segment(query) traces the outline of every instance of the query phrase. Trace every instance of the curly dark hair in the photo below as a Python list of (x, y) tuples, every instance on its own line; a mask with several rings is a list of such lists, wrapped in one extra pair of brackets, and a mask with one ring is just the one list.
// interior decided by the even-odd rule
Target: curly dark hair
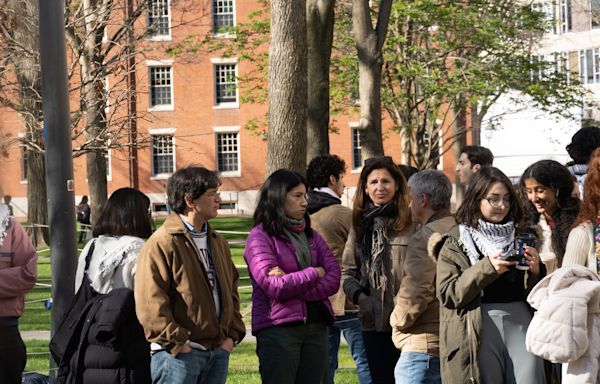
[(578, 198), (572, 197), (572, 191), (574, 187), (572, 176), (568, 170), (567, 167), (553, 160), (541, 160), (530, 165), (524, 172), (520, 179), (519, 184), (523, 198), (527, 199), (524, 203), (527, 224), (531, 229), (538, 224), (540, 218), (540, 214), (536, 209), (532, 202), (528, 200), (525, 188), (525, 180), (532, 179), (553, 191), (557, 202), (557, 210), (552, 214), (552, 219), (555, 225), (552, 229), (551, 244), (557, 258), (559, 267), (562, 265), (562, 261), (566, 248), (567, 238), (579, 212), (580, 203)]
[(572, 137), (571, 142), (566, 147), (569, 156), (574, 160), (567, 165), (580, 164), (587, 164), (593, 151), (600, 146), (600, 128), (593, 126), (586, 126), (577, 131)]
[(213, 188), (217, 188), (221, 185), (221, 181), (217, 173), (209, 170), (203, 167), (195, 166), (191, 166), (179, 169), (167, 180), (167, 191), (168, 203), (173, 211), (180, 214), (184, 213), (187, 206), (185, 200), (186, 196), (193, 200), (197, 199), (209, 189)]
[(329, 154), (315, 157), (310, 162), (307, 169), (307, 178), (310, 188), (314, 188), (327, 187), (330, 176), (334, 176), (337, 181), (341, 174), (345, 173), (346, 167), (345, 161), (336, 155)]

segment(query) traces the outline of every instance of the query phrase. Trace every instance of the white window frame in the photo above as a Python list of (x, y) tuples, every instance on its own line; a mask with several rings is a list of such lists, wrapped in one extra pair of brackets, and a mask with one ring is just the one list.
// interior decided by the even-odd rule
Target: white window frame
[[(171, 15), (171, 0), (165, 0), (167, 7), (167, 14), (168, 34), (149, 34), (149, 40), (154, 41), (170, 41), (172, 38), (171, 32), (172, 28)], [(146, 21), (149, 28), (150, 26), (150, 15), (152, 4), (157, 1), (162, 1), (160, 0), (147, 0), (151, 3), (148, 6)]]
[[(27, 177), (23, 178), (24, 174), (27, 172), (26, 167), (26, 163), (25, 156), (27, 152), (28, 151), (26, 147), (22, 145), (19, 145), (19, 152), (20, 150), (19, 156), (20, 162), (19, 160), (20, 166), (20, 174), (19, 176), (20, 184), (28, 184), (28, 180)], [(25, 133), (18, 133), (18, 137), (22, 140), (25, 136)]]
[[(600, 29), (600, 21), (599, 19), (597, 25), (594, 25), (594, 21), (593, 20), (594, 16), (593, 12), (592, 3), (594, 0), (590, 0), (590, 7), (589, 11), (590, 17), (590, 28), (591, 30)], [(598, 16), (600, 17), (600, 0), (598, 3), (599, 6), (598, 11), (599, 12)]]
[[(240, 126), (222, 126), (220, 127), (213, 127), (213, 131), (215, 132), (215, 164), (217, 169), (222, 177), (241, 177), (241, 147)], [(237, 138), (237, 170), (233, 171), (221, 171), (219, 167), (219, 155), (220, 151), (218, 139), (219, 134), (236, 134)]]
[(559, 15), (557, 28), (559, 33), (569, 33), (572, 29), (572, 7), (571, 0), (559, 0), (557, 3), (558, 10), (557, 11), (558, 17)]
[[(587, 85), (600, 84), (600, 48), (588, 48), (590, 49), (580, 50), (579, 53), (579, 59), (580, 81), (582, 84)], [(588, 70), (587, 72), (588, 64), (588, 56), (587, 58), (588, 51), (592, 51), (592, 74), (593, 76), (592, 81), (588, 81)]]
[(106, 174), (107, 181), (112, 181), (112, 150), (110, 147), (110, 143), (108, 143), (109, 146), (106, 151), (105, 155), (104, 155), (107, 161), (106, 164), (107, 169)]
[[(173, 60), (147, 60), (146, 64), (148, 68), (148, 84), (149, 88), (148, 97), (148, 112), (165, 111), (174, 111), (174, 81)], [(171, 97), (170, 104), (166, 104), (152, 105), (152, 90), (153, 90), (151, 70), (156, 67), (169, 67), (170, 71), (170, 91)]]
[(172, 172), (168, 173), (164, 173), (154, 174), (154, 149), (152, 144), (150, 151), (151, 161), (151, 175), (150, 180), (161, 180), (168, 179), (177, 168), (176, 159), (176, 139), (175, 135), (176, 129), (174, 128), (157, 128), (153, 129), (149, 129), (148, 132), (151, 137), (156, 136), (172, 136), (173, 158), (173, 168)]
[[(213, 34), (213, 37), (218, 38), (234, 38), (236, 34), (230, 31), (226, 32), (220, 32), (216, 30), (215, 20), (217, 15), (215, 12), (215, 6), (217, 2), (222, 1), (230, 1), (234, 4), (232, 4), (233, 11), (231, 15), (233, 19), (233, 25), (230, 27), (234, 28), (237, 24), (236, 17), (237, 17), (236, 8), (237, 3), (236, 0), (211, 0), (211, 12), (212, 16), (211, 20), (212, 24), (211, 26)], [(224, 14), (227, 15), (229, 14)]]
[[(214, 95), (214, 104), (213, 109), (228, 109), (239, 108), (239, 94), (238, 71), (238, 58), (211, 58), (211, 62), (213, 65), (213, 81), (214, 85), (213, 89)], [(217, 102), (217, 88), (219, 84), (217, 84), (217, 68), (221, 65), (235, 65), (235, 91), (236, 95), (235, 98), (236, 100), (232, 102)]]
[[(352, 163), (351, 169), (351, 173), (357, 173), (361, 171), (363, 167), (363, 162), (361, 150), (360, 139), (360, 131), (358, 130), (360, 125), (359, 122), (352, 122), (348, 124), (350, 128), (351, 152), (351, 159)], [(359, 165), (355, 167), (355, 149), (359, 149), (358, 150), (360, 154), (360, 158)], [(358, 140), (359, 146), (355, 148), (355, 141), (354, 139), (355, 131), (358, 135)]]

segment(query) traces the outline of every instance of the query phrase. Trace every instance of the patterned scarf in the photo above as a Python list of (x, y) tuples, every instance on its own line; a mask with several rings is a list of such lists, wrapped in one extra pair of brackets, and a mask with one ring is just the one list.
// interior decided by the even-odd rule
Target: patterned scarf
[(361, 285), (364, 287), (372, 287), (384, 293), (387, 287), (386, 258), (390, 251), (388, 243), (387, 224), (390, 218), (397, 216), (397, 207), (394, 200), (383, 206), (378, 206), (372, 205), (366, 209), (363, 215), (364, 231), (362, 236), (360, 257), (361, 263)]
[(10, 214), (8, 206), (4, 204), (0, 203), (0, 247), (3, 243), (6, 235), (6, 231), (10, 223)]
[(286, 217), (284, 224), (285, 226), (284, 230), (285, 234), (295, 247), (297, 260), (302, 269), (311, 266), (312, 256), (306, 235), (304, 231), (306, 226), (304, 219), (298, 220)]
[(595, 222), (594, 231), (595, 252), (596, 256), (596, 261), (597, 267), (596, 271), (600, 276), (600, 212), (599, 212)]
[(497, 254), (499, 252), (504, 253), (513, 249), (514, 235), (515, 235), (514, 224), (512, 221), (502, 224), (495, 224), (480, 219), (478, 222), (478, 227), (477, 229), (461, 224), (459, 226), (460, 236), (459, 241), (466, 253), (472, 265), (476, 264), (480, 259), (480, 253), (486, 256)]

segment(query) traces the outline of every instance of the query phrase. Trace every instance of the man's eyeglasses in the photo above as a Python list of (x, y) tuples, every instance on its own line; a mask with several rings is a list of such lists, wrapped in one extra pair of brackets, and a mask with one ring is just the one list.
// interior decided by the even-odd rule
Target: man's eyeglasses
[(394, 164), (391, 156), (382, 156), (378, 157), (374, 157), (370, 158), (364, 160), (364, 165), (365, 167), (370, 165), (376, 162), (382, 162), (392, 164)]
[(510, 207), (512, 202), (512, 199), (508, 197), (509, 198), (502, 198), (498, 196), (490, 196), (483, 199), (487, 200), (490, 205), (495, 208), (499, 208), (503, 205), (505, 207)]

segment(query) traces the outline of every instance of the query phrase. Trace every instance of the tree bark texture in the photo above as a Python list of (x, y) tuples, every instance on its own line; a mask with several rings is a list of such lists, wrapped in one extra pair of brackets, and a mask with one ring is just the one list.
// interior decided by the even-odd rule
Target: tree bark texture
[(289, 1), (285, 0), (271, 0), (271, 40), (269, 48), (269, 124), (267, 162), (267, 176), (280, 168), (288, 168), (304, 174), (306, 165), (306, 149), (307, 135), (306, 131), (307, 113), (307, 85), (306, 0)]
[(379, 2), (377, 23), (374, 29), (372, 20), (369, 0), (352, 0), (352, 9), (353, 29), (359, 61), (359, 81), (360, 115), (359, 127), (361, 140), (361, 151), (364, 159), (384, 155), (382, 135), (381, 90), (381, 80), (383, 61), (382, 48), (386, 37), (391, 10), (392, 0), (383, 0)]
[(4, 19), (2, 23), (5, 35), (6, 49), (14, 69), (17, 81), (18, 95), (16, 108), (25, 122), (25, 134), (21, 140), (21, 144), (26, 150), (25, 166), (27, 173), (27, 196), (28, 204), (27, 221), (34, 226), (30, 233), (35, 244), (43, 244), (48, 242), (49, 230), (43, 227), (48, 221), (44, 150), (41, 95), (41, 80), (38, 35), (38, 15), (37, 0), (5, 0), (3, 13)]
[(314, 157), (329, 153), (329, 103), (330, 83), (329, 76), (330, 62), (333, 38), (334, 16), (334, 10), (335, 0), (307, 0), (307, 35), (308, 57), (308, 110), (307, 133), (307, 165)]

